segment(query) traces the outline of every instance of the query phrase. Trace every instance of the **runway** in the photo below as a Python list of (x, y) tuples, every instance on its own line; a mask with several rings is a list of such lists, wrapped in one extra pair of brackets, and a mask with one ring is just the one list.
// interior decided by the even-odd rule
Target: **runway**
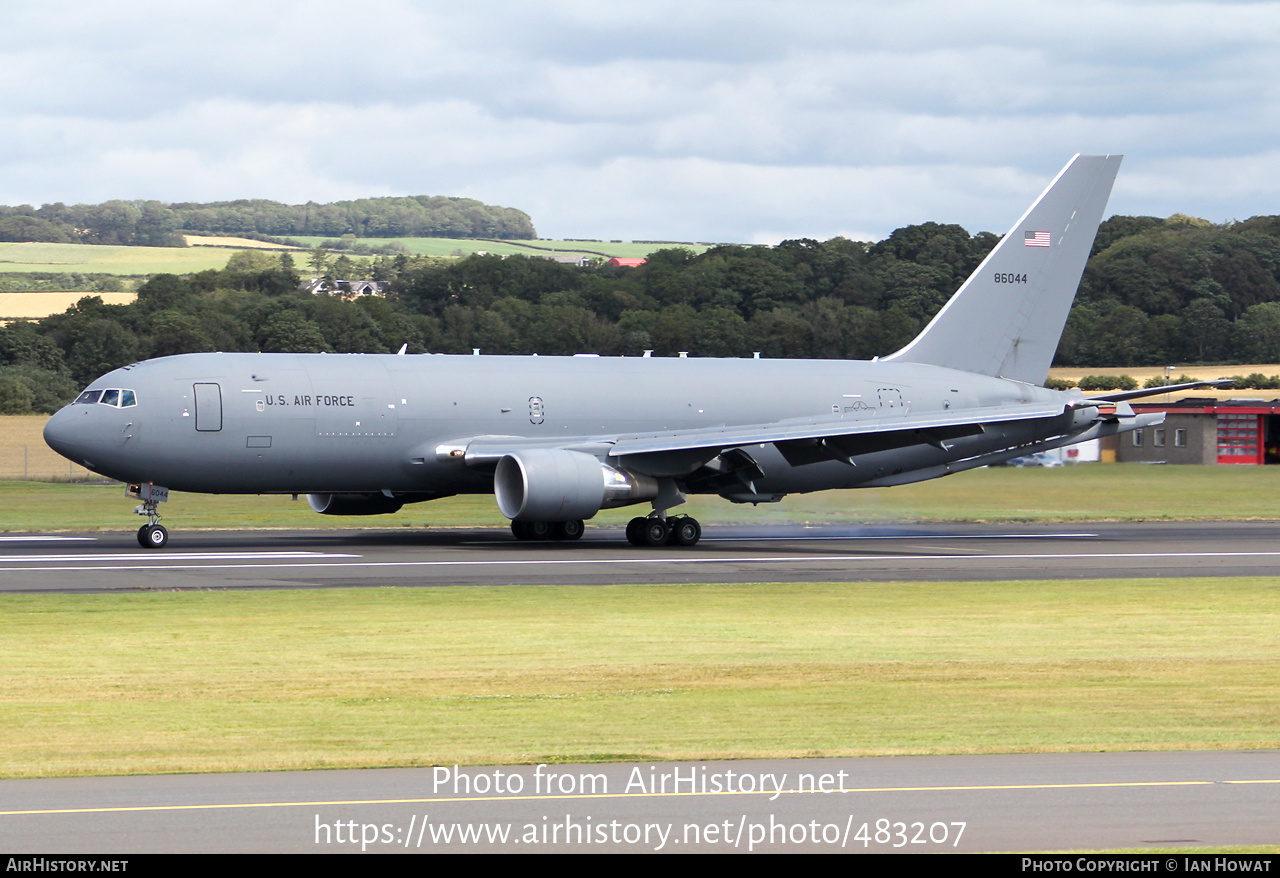
[[(1280, 840), (1280, 752), (1266, 751), (922, 757), (552, 766), (541, 771), (575, 779), (571, 788), (539, 786), (538, 766), (462, 768), (466, 785), (441, 787), (437, 768), (358, 771), (0, 781), (0, 849), (21, 853), (473, 851), (1021, 851), (1277, 844)], [(1053, 525), (913, 525), (857, 527), (706, 527), (704, 541), (692, 549), (630, 547), (617, 529), (596, 528), (577, 544), (521, 543), (499, 530), (374, 530), (179, 532), (163, 552), (141, 550), (131, 534), (9, 534), (0, 539), (0, 591), (11, 593), (363, 587), (794, 581), (983, 581), (1024, 578), (1280, 575), (1280, 525), (1270, 522)]]
[(1241, 752), (1113, 753), (475, 767), (0, 781), (0, 848), (12, 854), (198, 852), (351, 853), (478, 852), (945, 852), (1176, 848), (1216, 845), (1256, 846), (1280, 842), (1280, 751)]
[(9, 535), (0, 540), (0, 592), (91, 592), (159, 589), (288, 588), (505, 585), (805, 581), (985, 581), (1011, 579), (1280, 575), (1280, 522), (1174, 522), (1053, 525), (749, 526), (706, 527), (703, 541), (693, 548), (638, 549), (627, 544), (620, 529), (594, 528), (576, 543), (519, 543), (504, 530), (360, 530), (176, 532), (165, 551), (139, 549), (132, 533)]

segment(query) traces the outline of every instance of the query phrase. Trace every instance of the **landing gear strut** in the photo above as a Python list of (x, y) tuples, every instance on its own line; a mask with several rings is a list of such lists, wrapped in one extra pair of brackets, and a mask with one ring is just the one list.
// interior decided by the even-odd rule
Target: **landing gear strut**
[(137, 535), (138, 542), (143, 548), (156, 549), (163, 548), (168, 542), (168, 532), (159, 522), (161, 517), (158, 511), (158, 503), (168, 500), (168, 489), (149, 483), (126, 485), (126, 495), (143, 501), (133, 512), (147, 518), (148, 523), (139, 528)]
[(159, 523), (158, 500), (147, 500), (135, 509), (135, 513), (147, 517), (148, 523), (140, 527), (137, 533), (138, 542), (144, 548), (158, 549), (164, 547), (168, 540), (168, 531)]

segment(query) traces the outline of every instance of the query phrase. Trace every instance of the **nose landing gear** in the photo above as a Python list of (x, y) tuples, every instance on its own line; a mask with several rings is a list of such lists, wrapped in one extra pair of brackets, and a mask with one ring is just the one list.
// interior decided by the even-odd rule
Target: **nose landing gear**
[(143, 548), (162, 548), (167, 544), (168, 536), (167, 530), (161, 524), (155, 523), (141, 526), (137, 534), (138, 542)]
[(161, 517), (158, 512), (158, 504), (168, 500), (168, 489), (149, 483), (139, 483), (126, 485), (126, 496), (142, 500), (141, 504), (135, 508), (134, 512), (147, 518), (148, 523), (139, 528), (137, 535), (138, 542), (143, 548), (158, 549), (165, 547), (168, 540), (168, 532), (159, 522)]

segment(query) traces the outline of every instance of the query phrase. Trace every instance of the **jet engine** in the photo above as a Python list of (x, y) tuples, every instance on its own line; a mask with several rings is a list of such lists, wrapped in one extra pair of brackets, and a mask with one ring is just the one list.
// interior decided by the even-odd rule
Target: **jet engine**
[(319, 494), (307, 494), (307, 501), (311, 509), (317, 513), (329, 515), (371, 515), (395, 513), (403, 507), (404, 501), (399, 498), (391, 498), (379, 493), (321, 493)]
[(600, 509), (628, 505), (656, 498), (659, 489), (657, 481), (652, 477), (609, 466), (590, 454), (560, 449), (531, 449), (507, 454), (501, 458), (495, 471), (494, 488), (499, 510), (510, 519), (520, 521), (543, 521), (558, 522), (592, 518)]

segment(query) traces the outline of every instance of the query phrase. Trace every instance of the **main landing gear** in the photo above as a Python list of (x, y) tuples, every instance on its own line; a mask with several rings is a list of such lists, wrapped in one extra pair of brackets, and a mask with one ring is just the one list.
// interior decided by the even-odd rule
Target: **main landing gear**
[(583, 520), (573, 520), (561, 522), (533, 521), (517, 521), (511, 521), (511, 530), (517, 539), (525, 541), (540, 541), (544, 540), (565, 541), (573, 541), (581, 538), (585, 530), (585, 526)]
[(701, 527), (697, 520), (689, 516), (672, 516), (667, 518), (649, 517), (636, 517), (627, 524), (626, 533), (627, 539), (632, 545), (653, 547), (667, 545), (690, 547), (697, 543), (701, 536)]
[[(652, 517), (638, 517), (631, 520), (626, 527), (627, 540), (633, 545), (653, 547), (667, 545), (689, 547), (694, 546), (701, 538), (701, 526), (697, 520), (689, 516), (671, 516), (666, 518)], [(524, 541), (572, 541), (580, 539), (585, 529), (582, 519), (563, 522), (527, 521), (511, 521), (511, 530), (517, 539)]]

